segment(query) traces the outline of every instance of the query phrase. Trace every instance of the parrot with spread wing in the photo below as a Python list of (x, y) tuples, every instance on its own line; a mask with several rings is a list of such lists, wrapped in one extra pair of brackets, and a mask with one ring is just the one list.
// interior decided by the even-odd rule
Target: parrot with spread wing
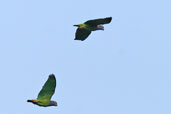
[(46, 82), (39, 93), (37, 99), (27, 100), (27, 102), (30, 102), (37, 105), (45, 107), (52, 106), (58, 106), (57, 102), (56, 101), (52, 101), (51, 98), (53, 95), (55, 91), (56, 85), (56, 79), (54, 74), (51, 74)]
[(113, 17), (106, 17), (108, 18), (103, 18), (86, 21), (86, 22), (82, 24), (74, 25), (72, 25), (78, 27), (75, 35), (75, 40), (79, 40), (83, 41), (89, 36), (92, 31), (100, 30), (104, 30), (104, 26), (101, 25), (106, 24), (107, 24), (111, 22), (112, 18)]

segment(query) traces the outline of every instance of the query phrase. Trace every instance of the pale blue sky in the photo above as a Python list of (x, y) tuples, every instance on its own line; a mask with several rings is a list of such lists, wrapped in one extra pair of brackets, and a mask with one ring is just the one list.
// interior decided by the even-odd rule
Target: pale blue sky
[[(171, 0), (102, 0), (88, 0), (84, 1), (78, 0), (63, 0), (59, 1), (55, 0), (1, 0), (0, 4), (0, 75), (1, 79), (0, 82), (1, 114), (81, 114), (171, 114), (171, 22), (170, 8)], [(27, 99), (35, 98), (51, 72), (56, 75), (57, 85), (56, 91), (52, 99), (57, 101), (59, 106), (46, 108), (37, 106), (26, 102)], [(83, 42), (74, 40), (76, 28), (72, 25), (79, 24), (91, 19), (101, 18), (113, 16), (112, 22), (105, 26), (105, 31), (97, 31), (92, 33), (87, 40)]]

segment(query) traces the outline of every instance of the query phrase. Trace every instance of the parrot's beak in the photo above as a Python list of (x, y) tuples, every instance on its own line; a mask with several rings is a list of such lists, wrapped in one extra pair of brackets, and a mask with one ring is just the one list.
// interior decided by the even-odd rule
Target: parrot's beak
[(103, 32), (104, 30), (104, 25), (102, 28)]

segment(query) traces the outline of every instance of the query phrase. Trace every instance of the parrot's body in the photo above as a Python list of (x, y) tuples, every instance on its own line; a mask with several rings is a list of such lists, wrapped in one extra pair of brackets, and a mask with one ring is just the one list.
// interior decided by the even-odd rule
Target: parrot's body
[(112, 18), (113, 17), (108, 17), (106, 18), (97, 19), (86, 21), (86, 22), (82, 24), (74, 25), (75, 26), (79, 27), (78, 28), (75, 35), (75, 37), (76, 35), (75, 40), (79, 40), (83, 41), (84, 40), (90, 35), (91, 31), (102, 30), (104, 30), (104, 26), (101, 25), (106, 24), (107, 24), (111, 22)]
[(55, 75), (51, 74), (48, 79), (39, 93), (37, 99), (27, 100), (27, 102), (32, 102), (32, 103), (37, 105), (46, 107), (49, 106), (56, 106), (58, 105), (56, 101), (51, 101), (51, 97), (52, 97), (55, 91), (56, 85), (56, 80)]

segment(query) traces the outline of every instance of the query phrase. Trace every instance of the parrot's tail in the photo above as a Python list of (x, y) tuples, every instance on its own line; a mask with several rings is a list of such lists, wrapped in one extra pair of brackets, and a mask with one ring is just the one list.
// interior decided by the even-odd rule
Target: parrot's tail
[(30, 102), (34, 104), (37, 104), (37, 100), (33, 99), (31, 100), (27, 100), (27, 102)]
[(31, 100), (27, 100), (27, 102), (32, 102), (34, 104), (38, 103), (37, 102), (37, 100), (33, 99)]
[(78, 27), (80, 26), (78, 25), (72, 25)]
[(34, 102), (31, 100), (27, 100), (27, 102)]

